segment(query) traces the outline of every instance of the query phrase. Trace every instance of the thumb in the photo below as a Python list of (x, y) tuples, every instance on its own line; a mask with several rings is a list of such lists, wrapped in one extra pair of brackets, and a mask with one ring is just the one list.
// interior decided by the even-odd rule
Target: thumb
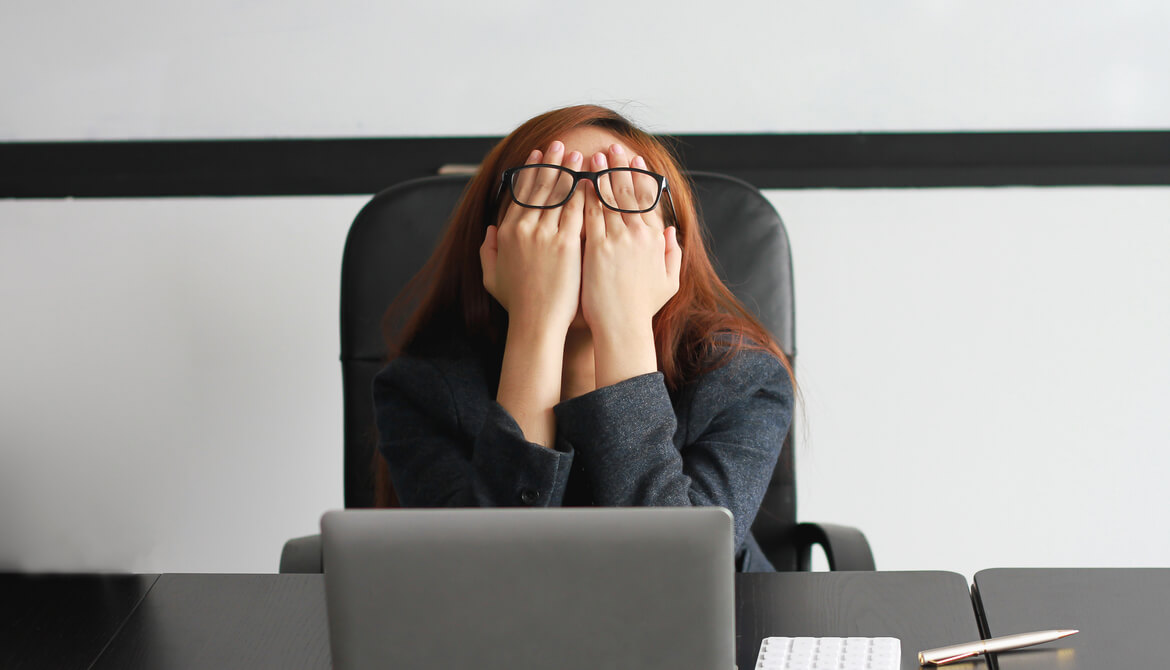
[(487, 227), (484, 241), (480, 249), (480, 255), (483, 272), (483, 279), (485, 288), (491, 293), (494, 293), (495, 286), (496, 264), (498, 254), (497, 231), (497, 226), (491, 225)]
[(679, 284), (682, 258), (682, 249), (677, 240), (677, 227), (671, 226), (665, 230), (666, 242), (665, 259), (667, 274), (676, 290)]

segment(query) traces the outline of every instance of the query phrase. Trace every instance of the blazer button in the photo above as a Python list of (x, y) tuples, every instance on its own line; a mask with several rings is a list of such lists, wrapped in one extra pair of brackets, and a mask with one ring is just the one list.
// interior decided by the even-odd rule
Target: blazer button
[(538, 491), (526, 488), (520, 492), (520, 501), (527, 505), (532, 505), (536, 503), (539, 497)]

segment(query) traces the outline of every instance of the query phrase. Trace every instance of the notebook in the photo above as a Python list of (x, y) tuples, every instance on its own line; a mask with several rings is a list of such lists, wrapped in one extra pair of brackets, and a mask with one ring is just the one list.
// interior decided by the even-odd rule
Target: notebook
[(351, 510), (327, 512), (321, 520), (327, 604), (333, 665), (337, 670), (378, 667), (402, 669), (465, 668), (504, 670), (634, 668), (645, 670), (730, 670), (735, 664), (733, 535), (731, 513), (721, 508), (627, 508)]
[(901, 660), (900, 639), (888, 637), (769, 637), (762, 641), (755, 670), (899, 670)]

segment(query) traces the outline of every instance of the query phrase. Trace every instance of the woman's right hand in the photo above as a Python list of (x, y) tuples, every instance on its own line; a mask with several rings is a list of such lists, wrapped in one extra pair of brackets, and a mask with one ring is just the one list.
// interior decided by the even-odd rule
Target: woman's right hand
[[(509, 328), (518, 327), (552, 333), (566, 333), (578, 310), (581, 280), (582, 246), (581, 234), (584, 212), (584, 189), (578, 188), (564, 206), (553, 209), (534, 209), (510, 203), (499, 225), (489, 225), (480, 251), (484, 286), (509, 314)], [(526, 164), (545, 163), (580, 171), (583, 158), (577, 150), (564, 157), (564, 145), (554, 140), (545, 153), (535, 149), (528, 157)], [(553, 203), (551, 179), (527, 178), (516, 183), (517, 193), (529, 202)]]

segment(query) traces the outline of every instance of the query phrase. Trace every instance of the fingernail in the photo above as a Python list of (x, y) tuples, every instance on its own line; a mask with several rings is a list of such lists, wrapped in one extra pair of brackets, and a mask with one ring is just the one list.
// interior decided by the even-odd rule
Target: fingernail
[(540, 155), (540, 150), (534, 150), (529, 154), (528, 161), (530, 162), (534, 161), (538, 159)]
[(611, 150), (615, 155), (619, 155), (623, 154), (623, 150), (622, 146), (618, 144), (611, 145)]
[(574, 150), (569, 154), (568, 159), (569, 161), (574, 163), (578, 162), (583, 158), (580, 152)]
[(550, 153), (560, 151), (563, 149), (563, 144), (559, 141), (553, 141), (550, 145), (549, 149)]
[(641, 169), (645, 169), (645, 163), (641, 156), (637, 156), (633, 159), (632, 164), (633, 166)]
[(599, 152), (593, 156), (593, 160), (594, 164), (599, 167), (604, 167), (606, 164), (606, 158), (604, 153)]

